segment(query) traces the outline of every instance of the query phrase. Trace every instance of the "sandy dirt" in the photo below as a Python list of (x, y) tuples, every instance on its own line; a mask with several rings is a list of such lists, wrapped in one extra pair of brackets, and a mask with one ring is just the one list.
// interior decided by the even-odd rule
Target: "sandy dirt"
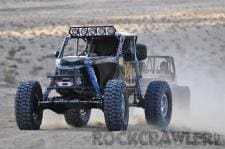
[[(81, 0), (74, 1), (70, 0), (66, 0), (62, 1), (58, 0), (53, 1), (49, 0), (1, 0), (0, 4), (0, 116), (0, 149), (29, 148), (98, 148), (103, 146), (92, 145), (91, 141), (92, 137), (92, 131), (97, 131), (106, 132), (103, 114), (101, 111), (96, 110), (92, 112), (91, 120), (87, 127), (81, 128), (72, 128), (65, 123), (62, 115), (57, 115), (50, 111), (45, 111), (42, 126), (40, 131), (21, 131), (16, 127), (14, 112), (14, 100), (17, 86), (20, 81), (25, 80), (36, 80), (40, 81), (44, 88), (48, 82), (45, 74), (53, 72), (55, 63), (53, 54), (59, 47), (70, 25), (96, 25), (111, 24), (116, 26), (120, 31), (130, 31), (138, 34), (138, 41), (146, 44), (148, 48), (148, 55), (169, 55), (174, 57), (176, 62), (178, 79), (179, 84), (191, 86), (191, 114), (190, 118), (179, 116), (175, 113), (170, 127), (172, 131), (182, 131), (197, 132), (201, 131), (220, 134), (224, 139), (225, 133), (225, 33), (225, 0), (147, 0), (97, 0), (93, 1)], [(135, 108), (130, 110), (130, 125), (127, 131), (136, 131), (138, 132), (152, 130), (145, 123), (143, 110)], [(169, 146), (151, 146), (155, 148), (224, 148), (224, 145), (214, 146), (167, 145)], [(127, 148), (134, 148), (138, 146), (121, 146)], [(149, 146), (139, 146), (143, 148), (149, 148)]]

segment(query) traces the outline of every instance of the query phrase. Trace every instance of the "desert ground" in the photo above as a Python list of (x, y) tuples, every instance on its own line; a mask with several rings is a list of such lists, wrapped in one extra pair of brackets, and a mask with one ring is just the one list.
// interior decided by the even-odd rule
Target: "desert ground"
[[(118, 30), (132, 32), (138, 34), (138, 41), (147, 45), (149, 55), (168, 55), (173, 56), (175, 60), (179, 84), (189, 86), (191, 90), (191, 111), (190, 118), (174, 115), (170, 127), (172, 131), (202, 132), (215, 133), (221, 135), (223, 139), (225, 135), (225, 0), (219, 0), (134, 0), (97, 0), (93, 1), (83, 0), (53, 0), (1, 0), (0, 4), (0, 113), (0, 149), (29, 148), (37, 149), (40, 148), (97, 148), (104, 147), (106, 148), (117, 147), (117, 143), (112, 146), (106, 146), (92, 145), (92, 131), (108, 132), (104, 124), (103, 112), (97, 110), (93, 110), (91, 120), (87, 126), (83, 128), (72, 128), (65, 123), (62, 115), (58, 115), (50, 111), (45, 111), (44, 118), (40, 131), (19, 131), (16, 125), (14, 113), (14, 100), (16, 92), (16, 88), (21, 81), (26, 80), (39, 80), (44, 89), (48, 82), (46, 74), (53, 72), (55, 63), (54, 53), (60, 46), (71, 25), (114, 25)], [(130, 125), (127, 131), (147, 131), (152, 129), (145, 124), (143, 110), (135, 108), (130, 109)], [(224, 148), (224, 143), (214, 146), (185, 145), (139, 146), (141, 148)], [(119, 146), (119, 147), (128, 148), (136, 148), (137, 146), (130, 145)]]

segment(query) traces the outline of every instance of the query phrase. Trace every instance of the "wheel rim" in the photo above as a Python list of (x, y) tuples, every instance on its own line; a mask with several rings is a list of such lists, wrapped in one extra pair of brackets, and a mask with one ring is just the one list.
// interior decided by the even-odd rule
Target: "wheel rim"
[(38, 108), (38, 103), (37, 105), (39, 98), (39, 96), (37, 95), (34, 96), (33, 105), (33, 111), (32, 115), (34, 120), (38, 121), (39, 119), (39, 113), (40, 115), (39, 111), (40, 112)]
[(163, 117), (166, 117), (168, 112), (168, 99), (166, 95), (167, 94), (164, 94), (161, 99), (161, 113)]
[(85, 109), (80, 109), (80, 115), (85, 116), (87, 112)]
[(126, 111), (125, 103), (125, 99), (124, 94), (122, 94), (121, 103), (121, 108), (123, 119), (125, 116), (125, 109)]

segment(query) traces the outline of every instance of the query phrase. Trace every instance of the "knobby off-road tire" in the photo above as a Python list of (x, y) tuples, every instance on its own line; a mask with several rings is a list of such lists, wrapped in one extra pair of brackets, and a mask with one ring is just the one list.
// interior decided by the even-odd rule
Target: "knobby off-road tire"
[(136, 46), (137, 51), (137, 55), (138, 61), (139, 61), (143, 60), (147, 58), (147, 49), (146, 45), (139, 43), (137, 43)]
[(154, 81), (150, 83), (147, 89), (146, 94), (144, 100), (144, 104), (145, 116), (147, 123), (154, 126), (159, 129), (163, 129), (167, 128), (170, 122), (172, 113), (172, 96), (170, 88), (167, 82), (163, 81)]
[(103, 108), (105, 119), (106, 125), (109, 130), (112, 131), (126, 130), (128, 125), (129, 115), (128, 95), (127, 92), (126, 87), (123, 81), (121, 80), (109, 80), (107, 83), (105, 90), (105, 92), (103, 102)]
[(38, 101), (42, 100), (42, 90), (40, 85), (39, 82), (35, 81), (24, 81), (26, 82), (22, 82), (18, 88), (16, 95), (15, 102), (15, 112), (17, 125), (20, 130), (36, 130), (40, 129), (40, 127), (42, 120), (43, 114), (43, 110), (40, 110), (38, 106)]
[(91, 113), (91, 109), (70, 109), (66, 111), (64, 115), (65, 120), (67, 123), (68, 124), (74, 127), (81, 127), (87, 125), (88, 122), (90, 118)]

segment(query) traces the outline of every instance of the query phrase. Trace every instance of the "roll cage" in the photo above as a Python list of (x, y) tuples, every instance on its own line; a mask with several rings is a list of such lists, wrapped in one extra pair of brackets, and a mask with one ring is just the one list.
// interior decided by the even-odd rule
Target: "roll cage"
[[(107, 39), (112, 38), (110, 39), (115, 39), (118, 41), (118, 45), (115, 48), (115, 54), (113, 55), (103, 55), (103, 57), (108, 57), (111, 58), (104, 62), (105, 58), (101, 60), (103, 63), (114, 63), (118, 65), (118, 67), (121, 63), (120, 62), (122, 58), (125, 63), (122, 64), (123, 65), (129, 63), (131, 64), (134, 70), (132, 73), (133, 73), (134, 77), (134, 86), (129, 89), (135, 92), (135, 97), (136, 97), (141, 100), (143, 99), (142, 92), (141, 94), (140, 82), (141, 76), (139, 68), (139, 62), (137, 58), (136, 51), (136, 47), (137, 35), (135, 34), (124, 32), (116, 32), (115, 30), (114, 34), (108, 35), (94, 35), (82, 36), (78, 34), (73, 34), (72, 28), (70, 28), (69, 34), (65, 37), (62, 45), (60, 49), (56, 55), (57, 59), (56, 61), (61, 61), (61, 59), (63, 63), (63, 53), (65, 48), (68, 44), (69, 40), (74, 39), (78, 39), (78, 40), (82, 39), (86, 41), (87, 41), (87, 45), (85, 49), (88, 49), (88, 44), (89, 40), (98, 39)], [(93, 63), (97, 62), (97, 59), (93, 59), (91, 58), (86, 60), (90, 62), (88, 63)], [(133, 58), (129, 60), (126, 60), (126, 56), (125, 54), (133, 55), (132, 56)], [(88, 58), (88, 55), (87, 54), (84, 56)], [(80, 30), (83, 28), (79, 28), (79, 32), (81, 32)], [(48, 77), (54, 78), (54, 76), (50, 76)], [(88, 54), (91, 51), (87, 51)], [(102, 56), (98, 56), (96, 57), (100, 57)], [(78, 33), (78, 31), (75, 32)], [(125, 49), (126, 53), (124, 51)]]
[[(78, 54), (78, 48), (79, 40), (83, 39), (86, 43), (86, 46), (84, 52), (83, 50), (82, 54), (87, 54), (87, 56), (89, 56), (89, 52), (91, 52), (90, 45), (90, 43), (95, 42), (100, 39), (102, 40), (100, 44), (97, 44), (101, 46), (100, 47), (96, 47), (100, 52), (98, 53), (100, 53), (104, 50), (105, 50), (107, 54), (98, 54), (98, 56), (114, 56), (118, 59), (121, 55), (124, 48), (128, 49), (130, 53), (134, 55), (135, 57), (136, 51), (136, 47), (137, 35), (131, 33), (121, 32), (116, 32), (115, 28), (112, 26), (91, 26), (87, 27), (71, 27), (69, 30), (69, 34), (65, 37), (62, 45), (59, 51), (57, 51), (55, 56), (58, 58), (62, 59), (63, 57), (65, 47), (66, 47), (71, 39), (77, 39), (76, 56), (81, 56), (79, 55)], [(91, 29), (95, 29), (96, 33), (97, 34), (91, 35), (87, 32)], [(98, 32), (100, 28), (101, 28), (105, 29), (105, 33), (101, 35), (98, 34)], [(86, 29), (87, 33), (85, 35), (81, 35), (82, 29)], [(114, 48), (109, 50), (116, 50), (112, 52), (111, 52), (106, 48), (110, 46)], [(109, 29), (113, 30), (112, 34), (107, 33)], [(100, 45), (105, 45), (106, 46), (102, 46)], [(97, 45), (96, 42), (95, 45)], [(132, 60), (135, 61), (135, 60), (136, 59)]]
[[(142, 69), (142, 73), (144, 74), (148, 74), (148, 75), (149, 76), (153, 77), (157, 75), (163, 75), (169, 77), (171, 81), (175, 81), (176, 77), (176, 71), (175, 67), (174, 58), (170, 56), (147, 56), (149, 57), (145, 60), (145, 64), (143, 68)], [(160, 65), (163, 63), (166, 63), (168, 68), (168, 71), (165, 75), (165, 72), (162, 72), (161, 67), (160, 69)], [(149, 75), (150, 74), (151, 72), (151, 75)]]

